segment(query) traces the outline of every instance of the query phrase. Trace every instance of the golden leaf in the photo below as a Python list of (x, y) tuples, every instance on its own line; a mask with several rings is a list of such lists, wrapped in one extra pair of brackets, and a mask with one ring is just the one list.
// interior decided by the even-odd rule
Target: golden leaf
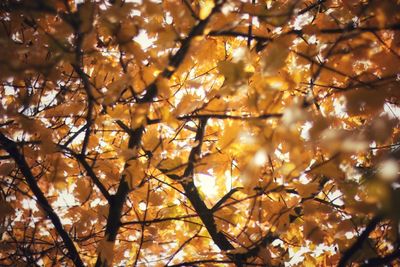
[(208, 17), (210, 14), (215, 5), (214, 0), (200, 0), (200, 10), (199, 17), (200, 19), (204, 19)]
[(83, 178), (78, 179), (77, 183), (76, 184), (75, 192), (77, 193), (77, 197), (80, 202), (82, 202), (86, 201), (89, 196), (91, 192), (90, 184), (89, 183), (86, 179), (82, 177)]
[(240, 61), (236, 63), (228, 61), (219, 61), (217, 67), (219, 71), (225, 78), (225, 82), (227, 85), (231, 85), (236, 83), (247, 77), (247, 73), (245, 71), (245, 65), (243, 61)]
[(263, 55), (263, 73), (267, 75), (273, 75), (277, 73), (285, 66), (285, 62), (289, 54), (289, 48), (293, 38), (289, 36), (287, 37), (282, 37), (274, 41), (267, 47), (266, 51)]
[(128, 165), (123, 172), (125, 176), (125, 180), (128, 184), (128, 185), (131, 190), (135, 189), (139, 185), (143, 178), (145, 178), (146, 174), (146, 166), (139, 160), (133, 160), (128, 162), (130, 163), (126, 164)]

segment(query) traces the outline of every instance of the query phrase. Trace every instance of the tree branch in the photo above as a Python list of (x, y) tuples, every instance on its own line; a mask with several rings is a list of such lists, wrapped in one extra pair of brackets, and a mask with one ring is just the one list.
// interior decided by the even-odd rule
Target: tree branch
[(93, 169), (86, 160), (84, 156), (75, 152), (67, 147), (63, 146), (59, 146), (62, 148), (67, 151), (81, 163), (85, 170), (87, 174), (91, 179), (105, 198), (106, 198), (109, 203), (111, 202), (111, 196), (108, 191), (101, 182), (100, 180), (95, 173)]
[[(115, 242), (119, 230), (121, 226), (121, 216), (123, 207), (128, 195), (130, 190), (127, 181), (125, 180), (126, 176), (124, 173), (121, 177), (119, 185), (116, 193), (110, 197), (111, 199), (109, 206), (109, 214), (107, 220), (105, 234), (107, 241)], [(142, 135), (144, 131), (144, 127), (137, 128), (139, 129), (132, 130), (128, 133), (129, 135), (128, 148), (132, 149), (133, 148), (139, 146)], [(104, 266), (109, 266), (111, 263), (102, 260), (99, 253), (95, 266), (97, 267)]]
[(366, 263), (361, 265), (363, 267), (368, 267), (381, 266), (391, 263), (392, 261), (400, 258), (400, 251), (399, 249), (395, 251), (394, 252), (383, 257), (379, 257), (373, 258), (367, 260)]
[(369, 222), (365, 229), (355, 242), (349, 249), (344, 252), (339, 262), (338, 267), (345, 267), (347, 263), (357, 251), (361, 249), (365, 240), (367, 239), (369, 235), (375, 228), (383, 218), (382, 217), (381, 215), (377, 215)]
[[(240, 115), (218, 114), (194, 114), (184, 115), (176, 117), (176, 119), (182, 121), (196, 119), (208, 118), (217, 119), (225, 119), (240, 120), (247, 121), (258, 120), (262, 120), (276, 118), (280, 118), (282, 117), (282, 113), (270, 113), (266, 114), (262, 114), (257, 116), (251, 116), (250, 114)], [(163, 120), (159, 119), (148, 119), (146, 124), (152, 124), (159, 123)]]
[(202, 200), (193, 180), (194, 165), (198, 157), (201, 153), (201, 148), (204, 136), (207, 119), (200, 119), (200, 123), (196, 133), (195, 140), (199, 143), (194, 147), (193, 147), (189, 155), (187, 166), (185, 170), (183, 175), (180, 180), (183, 188), (184, 188), (185, 194), (189, 200), (207, 229), (211, 237), (215, 243), (220, 249), (225, 251), (229, 250), (234, 249), (233, 245), (229, 241), (224, 234), (217, 229), (216, 223), (214, 219), (212, 211), (206, 206), (203, 200)]
[(10, 155), (12, 157), (24, 176), (30, 189), (34, 194), (39, 205), (42, 208), (53, 224), (57, 232), (61, 237), (68, 251), (69, 257), (74, 263), (75, 266), (80, 267), (84, 265), (76, 248), (75, 245), (70, 237), (63, 227), (60, 219), (51, 206), (47, 200), (45, 196), (39, 187), (30, 169), (31, 169), (27, 163), (23, 155), (19, 151), (17, 146), (14, 141), (7, 138), (4, 134), (0, 132), (0, 143), (4, 148)]
[(168, 79), (172, 77), (172, 76), (181, 64), (183, 61), (190, 47), (191, 42), (195, 37), (203, 35), (205, 29), (212, 16), (220, 10), (225, 1), (223, 0), (217, 0), (215, 5), (210, 14), (206, 19), (200, 20), (196, 26), (194, 26), (186, 38), (181, 42), (181, 46), (178, 50), (170, 59), (168, 65), (152, 83), (147, 86), (146, 90), (146, 94), (140, 99), (139, 98), (139, 103), (147, 103), (152, 101), (156, 96), (158, 91), (156, 83), (160, 76)]
[(212, 207), (211, 211), (214, 212), (220, 208), (220, 206), (224, 204), (235, 192), (240, 191), (238, 190), (242, 188), (234, 188), (232, 189), (226, 194)]

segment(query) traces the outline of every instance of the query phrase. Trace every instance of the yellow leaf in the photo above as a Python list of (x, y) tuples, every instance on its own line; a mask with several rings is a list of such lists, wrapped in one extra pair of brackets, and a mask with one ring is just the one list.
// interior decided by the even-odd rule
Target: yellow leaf
[(149, 67), (144, 67), (142, 70), (142, 77), (145, 84), (147, 86), (152, 83), (155, 79), (155, 78), (159, 72), (154, 66), (147, 66)]
[(165, 78), (161, 77), (160, 77), (156, 80), (157, 90), (158, 88), (158, 93), (164, 98), (168, 98), (171, 94), (171, 93), (169, 85), (169, 80)]
[(107, 109), (107, 112), (109, 116), (115, 120), (122, 119), (126, 119), (129, 114), (129, 110), (123, 105), (119, 104), (111, 108)]
[(120, 96), (122, 91), (131, 83), (132, 79), (131, 75), (125, 74), (121, 76), (116, 78), (115, 81), (111, 82), (107, 87), (107, 92), (103, 101), (103, 104), (108, 105), (110, 105), (117, 101)]
[(161, 161), (159, 165), (159, 169), (170, 171), (171, 170), (176, 170), (176, 169), (181, 167), (182, 165), (182, 160), (180, 157), (177, 157), (173, 158), (168, 158), (164, 160)]
[(301, 197), (306, 198), (314, 194), (318, 193), (319, 185), (320, 184), (313, 182), (315, 183), (311, 183), (303, 184), (299, 183), (295, 184), (295, 187), (297, 191), (300, 195)]
[(76, 185), (75, 192), (77, 193), (77, 197), (80, 202), (82, 202), (86, 201), (90, 194), (91, 193), (90, 186), (89, 182), (84, 178), (82, 177), (77, 180)]
[(71, 167), (66, 163), (66, 159), (61, 157), (60, 155), (55, 155), (53, 164), (52, 169), (53, 170), (49, 173), (48, 178), (49, 182), (51, 182), (56, 189), (60, 190), (64, 189), (67, 185), (66, 174), (70, 172), (71, 171)]
[(149, 105), (145, 104), (140, 104), (142, 105), (136, 105), (133, 111), (131, 109), (131, 128), (136, 129), (144, 125), (146, 125), (147, 121), (147, 116), (149, 112)]
[(174, 112), (174, 114), (179, 115), (187, 113), (190, 111), (194, 110), (197, 104), (198, 104), (197, 100), (194, 95), (189, 94), (187, 94), (183, 96), (176, 109)]
[(128, 163), (128, 167), (123, 171), (123, 174), (125, 174), (125, 179), (128, 184), (128, 185), (131, 190), (135, 189), (146, 175), (146, 168), (144, 164), (139, 160), (133, 160)]
[(339, 179), (344, 178), (344, 174), (342, 170), (339, 167), (339, 163), (334, 160), (330, 160), (330, 161), (323, 163), (318, 164), (314, 164), (310, 169), (311, 169), (310, 174), (316, 174), (325, 176), (330, 178)]
[(145, 149), (150, 151), (154, 152), (155, 147), (159, 144), (160, 140), (159, 133), (156, 128), (151, 127), (144, 135), (143, 138), (143, 145)]
[(214, 0), (200, 0), (200, 11), (199, 15), (200, 19), (204, 19), (208, 17), (210, 14), (215, 5)]
[(288, 90), (289, 88), (289, 83), (284, 77), (280, 76), (273, 76), (265, 78), (265, 81), (268, 89), (283, 91)]
[(225, 76), (225, 83), (229, 85), (235, 84), (237, 82), (241, 80), (245, 77), (246, 77), (245, 66), (244, 62), (242, 60), (236, 63), (228, 61), (219, 61), (217, 67), (220, 73)]
[(258, 184), (259, 180), (257, 174), (258, 167), (257, 169), (253, 167), (254, 168), (247, 168), (246, 172), (241, 175), (239, 177), (243, 187), (244, 187), (244, 193), (249, 194), (253, 191), (253, 190)]
[(268, 75), (272, 75), (276, 74), (279, 70), (283, 69), (286, 63), (285, 63), (290, 51), (289, 50), (290, 45), (292, 41), (292, 37), (281, 37), (271, 43), (267, 48), (262, 57), (263, 61), (262, 60), (263, 66), (263, 73)]
[(207, 111), (214, 111), (221, 112), (225, 111), (225, 110), (227, 106), (227, 102), (222, 98), (213, 98), (208, 104), (205, 109)]
[(172, 128), (177, 128), (179, 124), (179, 122), (175, 117), (176, 113), (177, 115), (176, 109), (173, 113), (171, 110), (168, 106), (163, 106), (158, 110), (160, 110), (161, 116), (161, 120), (166, 123)]
[(233, 122), (229, 122), (227, 123), (226, 123), (222, 134), (220, 138), (217, 143), (218, 148), (220, 149), (224, 149), (226, 148), (234, 142), (238, 136), (241, 129), (241, 125), (237, 123)]

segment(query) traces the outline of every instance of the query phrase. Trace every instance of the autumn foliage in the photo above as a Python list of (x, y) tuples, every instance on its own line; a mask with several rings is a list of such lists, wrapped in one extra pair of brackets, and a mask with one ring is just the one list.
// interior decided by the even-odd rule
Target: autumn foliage
[(400, 2), (396, 0), (140, 0), (136, 1), (110, 0), (75, 1), (71, 0), (2, 0), (0, 7), (0, 266), (349, 266), (380, 266), (384, 264), (400, 267), (400, 181), (399, 177), (400, 143)]

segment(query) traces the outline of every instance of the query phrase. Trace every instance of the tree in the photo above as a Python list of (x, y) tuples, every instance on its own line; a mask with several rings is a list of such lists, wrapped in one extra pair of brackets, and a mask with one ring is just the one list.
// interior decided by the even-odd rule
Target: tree
[(185, 266), (345, 266), (351, 263), (367, 266), (400, 263), (399, 210), (399, 126), (400, 1), (305, 0), (297, 1), (180, 0), (140, 1), (5, 0), (0, 3), (0, 42), (3, 51), (0, 55), (0, 190), (0, 265), (5, 266)]

